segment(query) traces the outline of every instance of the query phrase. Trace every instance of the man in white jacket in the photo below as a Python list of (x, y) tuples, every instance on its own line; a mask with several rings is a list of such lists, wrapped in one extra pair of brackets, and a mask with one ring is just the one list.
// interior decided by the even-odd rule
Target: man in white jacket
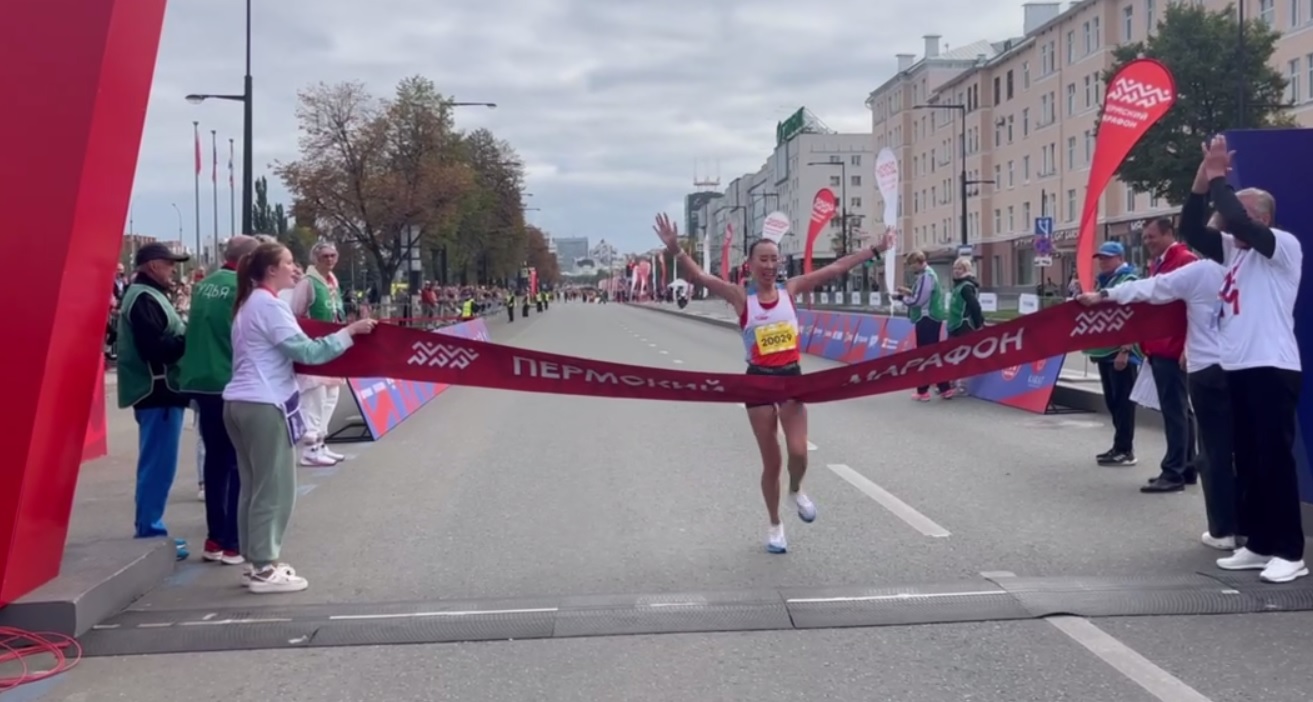
[(1214, 260), (1201, 259), (1164, 274), (1125, 283), (1112, 288), (1077, 296), (1078, 302), (1087, 306), (1110, 303), (1125, 304), (1144, 302), (1159, 304), (1181, 301), (1187, 304), (1187, 332), (1183, 362), (1187, 371), (1189, 392), (1195, 413), (1202, 453), (1198, 458), (1209, 528), (1202, 536), (1203, 543), (1219, 550), (1235, 550), (1239, 536), (1237, 491), (1233, 457), (1233, 435), (1231, 406), (1225, 373), (1221, 366), (1221, 352), (1217, 321), (1218, 294), (1227, 270)]
[[(310, 252), (310, 266), (305, 270), (305, 275), (295, 287), (290, 305), (294, 314), (299, 317), (328, 322), (343, 322), (344, 313), (339, 284), (332, 271), (338, 260), (338, 251), (331, 242), (318, 242)], [(328, 449), (326, 443), (328, 425), (337, 406), (343, 379), (309, 375), (298, 375), (298, 383), (301, 389), (301, 403), (307, 426), (300, 463), (304, 466), (331, 466), (343, 460), (344, 456)]]

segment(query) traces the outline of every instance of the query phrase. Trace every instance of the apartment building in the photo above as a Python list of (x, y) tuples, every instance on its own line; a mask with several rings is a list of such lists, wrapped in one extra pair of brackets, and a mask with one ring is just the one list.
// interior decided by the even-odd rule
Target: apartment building
[[(1167, 0), (1083, 0), (1063, 6), (1058, 3), (1026, 3), (1021, 34), (1002, 41), (981, 41), (941, 54), (938, 36), (926, 36), (925, 57), (899, 56), (899, 72), (869, 96), (875, 148), (890, 147), (899, 158), (902, 187), (900, 213), (904, 247), (923, 249), (944, 271), (962, 242), (962, 202), (960, 176), (964, 144), (967, 176), (966, 239), (977, 257), (982, 284), (997, 288), (1018, 288), (1050, 283), (1061, 287), (1075, 269), (1074, 247), (1094, 145), (1094, 124), (1103, 99), (1102, 73), (1113, 64), (1112, 50), (1119, 44), (1143, 40), (1161, 18)], [(1265, 20), (1284, 33), (1272, 62), (1293, 81), (1288, 96), (1302, 125), (1313, 124), (1313, 0), (1245, 0), (1247, 16)], [(1113, 181), (1099, 202), (1098, 237), (1124, 242), (1137, 264), (1144, 265), (1139, 229), (1145, 218), (1172, 212), (1167, 203)], [(1055, 252), (1050, 265), (1037, 266), (1034, 248), (1035, 218), (1052, 217)], [(1226, 0), (1188, 0), (1215, 10), (1227, 6)]]
[(872, 195), (876, 190), (874, 183), (874, 153), (870, 134), (801, 133), (788, 134), (757, 172), (743, 175), (731, 181), (718, 198), (708, 198), (690, 217), (699, 223), (698, 237), (706, 237), (706, 260), (712, 273), (719, 273), (722, 248), (727, 225), (733, 224), (734, 240), (730, 248), (730, 266), (733, 271), (744, 262), (747, 245), (760, 236), (765, 216), (774, 211), (782, 211), (791, 219), (791, 230), (780, 243), (781, 254), (791, 272), (801, 271), (813, 200), (819, 189), (828, 188), (835, 194), (839, 209), (826, 229), (818, 236), (813, 249), (813, 262), (820, 264), (834, 260), (836, 253), (835, 245), (842, 233), (841, 214), (846, 210), (853, 235), (869, 230), (882, 214), (875, 206)]

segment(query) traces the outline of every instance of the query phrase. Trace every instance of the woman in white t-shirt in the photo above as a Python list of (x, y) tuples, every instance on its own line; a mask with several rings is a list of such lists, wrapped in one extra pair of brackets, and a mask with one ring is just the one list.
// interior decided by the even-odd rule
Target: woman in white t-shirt
[(313, 340), (303, 333), (286, 302), (278, 294), (295, 286), (297, 270), (289, 251), (279, 243), (265, 243), (243, 258), (237, 268), (238, 287), (232, 331), (233, 374), (224, 391), (224, 422), (236, 451), (241, 488), (238, 507), (239, 546), (250, 568), (242, 578), (251, 593), (295, 592), (308, 588), (308, 582), (279, 560), (282, 541), (296, 498), (295, 447), (305, 430), (293, 363), (320, 365), (342, 355), (352, 344), (354, 335), (371, 333), (377, 321), (359, 320), (329, 336)]

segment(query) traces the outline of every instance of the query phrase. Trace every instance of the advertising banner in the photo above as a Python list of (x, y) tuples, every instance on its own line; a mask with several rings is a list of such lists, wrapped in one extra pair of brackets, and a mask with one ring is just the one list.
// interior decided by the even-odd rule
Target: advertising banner
[[(408, 381), (377, 377), (348, 378), (347, 384), (359, 410), (371, 440), (377, 441), (394, 429), (450, 386), (444, 384)], [(438, 329), (434, 333), (481, 341), (489, 340), (487, 328), (482, 318)], [(448, 364), (458, 368), (463, 359), (451, 358)]]

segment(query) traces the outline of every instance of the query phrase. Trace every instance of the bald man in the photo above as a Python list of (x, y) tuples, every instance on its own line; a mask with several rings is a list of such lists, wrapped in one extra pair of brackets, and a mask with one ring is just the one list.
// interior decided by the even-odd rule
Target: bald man
[(224, 265), (195, 285), (186, 337), (187, 346), (180, 363), (180, 385), (197, 406), (201, 439), (204, 445), (203, 476), (206, 511), (207, 535), (202, 556), (205, 561), (233, 565), (243, 564), (237, 530), (237, 507), (240, 488), (235, 450), (224, 426), (222, 393), (232, 374), (232, 321), (238, 281), (236, 270), (243, 256), (255, 250), (260, 242), (254, 236), (236, 235), (227, 241)]

